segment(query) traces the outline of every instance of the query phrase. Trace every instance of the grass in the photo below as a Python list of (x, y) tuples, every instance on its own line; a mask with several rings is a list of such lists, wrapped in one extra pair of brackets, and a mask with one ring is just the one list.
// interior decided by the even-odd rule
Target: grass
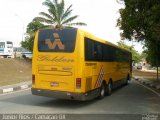
[(9, 85), (18, 83), (27, 81), (31, 81), (31, 60), (19, 59), (13, 59), (9, 58), (11, 59), (0, 59), (0, 86)]

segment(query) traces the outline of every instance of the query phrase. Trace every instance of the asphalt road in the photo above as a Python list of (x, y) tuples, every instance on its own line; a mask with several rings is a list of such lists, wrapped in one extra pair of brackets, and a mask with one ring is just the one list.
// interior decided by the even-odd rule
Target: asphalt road
[[(124, 86), (114, 91), (112, 95), (101, 100), (97, 99), (91, 101), (83, 102), (78, 101), (62, 100), (37, 96), (32, 95), (30, 91), (30, 89), (9, 94), (4, 95), (0, 95), (0, 113), (25, 113), (30, 114), (34, 113), (36, 114), (41, 113), (45, 113), (49, 114), (50, 113), (54, 114), (59, 113), (70, 114), (91, 114), (95, 118), (100, 115), (107, 115), (110, 119), (110, 117), (114, 117), (117, 115), (126, 115), (133, 116), (135, 119), (134, 115), (138, 114), (139, 115), (151, 113), (152, 114), (160, 114), (160, 96), (133, 81), (129, 84), (130, 85)], [(83, 116), (85, 115), (81, 115), (79, 116)], [(87, 118), (87, 115), (86, 116), (85, 118)], [(102, 117), (97, 117), (100, 118)]]

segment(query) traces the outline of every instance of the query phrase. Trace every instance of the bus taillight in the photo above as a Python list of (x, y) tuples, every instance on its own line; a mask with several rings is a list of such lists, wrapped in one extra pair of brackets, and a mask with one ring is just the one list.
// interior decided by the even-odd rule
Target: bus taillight
[(81, 78), (76, 78), (76, 88), (80, 89), (81, 87)]
[(33, 73), (32, 78), (32, 84), (35, 84), (35, 75)]

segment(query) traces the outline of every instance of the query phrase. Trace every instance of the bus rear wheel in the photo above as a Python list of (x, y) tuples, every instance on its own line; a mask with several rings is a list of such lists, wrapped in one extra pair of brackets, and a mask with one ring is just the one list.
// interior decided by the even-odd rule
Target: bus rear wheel
[(129, 85), (128, 84), (130, 80), (130, 75), (128, 73), (126, 80), (125, 85)]
[(106, 91), (107, 96), (110, 96), (112, 92), (112, 82), (110, 80), (107, 86), (107, 93)]
[(106, 84), (103, 82), (100, 88), (100, 93), (99, 98), (101, 99), (105, 97), (106, 95)]

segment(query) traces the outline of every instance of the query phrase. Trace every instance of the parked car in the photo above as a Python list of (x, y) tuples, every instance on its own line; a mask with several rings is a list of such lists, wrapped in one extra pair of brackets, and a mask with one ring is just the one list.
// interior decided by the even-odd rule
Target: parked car
[(141, 70), (142, 68), (142, 63), (137, 63), (136, 67), (137, 67), (138, 70)]
[(32, 52), (23, 52), (21, 53), (23, 58), (33, 59), (32, 58)]

